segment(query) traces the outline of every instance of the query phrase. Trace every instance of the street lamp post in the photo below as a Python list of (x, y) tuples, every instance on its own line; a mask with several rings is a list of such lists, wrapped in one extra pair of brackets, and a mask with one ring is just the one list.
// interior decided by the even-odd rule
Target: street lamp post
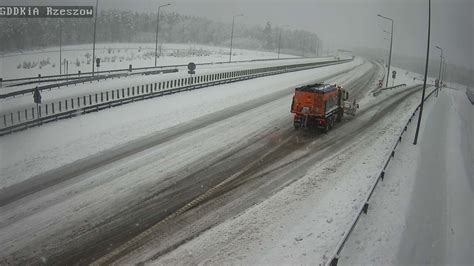
[(436, 97), (438, 97), (439, 91), (441, 84), (441, 73), (443, 57), (443, 49), (441, 47), (437, 46), (435, 47), (441, 51), (440, 60), (439, 72), (438, 79), (438, 87), (436, 93)]
[(61, 66), (62, 58), (62, 25), (60, 22), (59, 29), (59, 63), (60, 75), (62, 75), (62, 64)]
[(95, 13), (94, 23), (93, 40), (93, 50), (92, 67), (92, 76), (94, 76), (95, 66), (95, 54), (96, 36), (96, 29), (98, 13), (98, 0), (96, 0)]
[(380, 17), (391, 21), (391, 30), (390, 35), (391, 33), (390, 44), (390, 49), (388, 65), (387, 76), (386, 83), (386, 87), (388, 87), (388, 80), (390, 76), (390, 69), (392, 53), (393, 37), (393, 26), (394, 22), (393, 19), (383, 16), (379, 14), (377, 15)]
[(230, 50), (229, 57), (229, 63), (231, 62), (232, 56), (233, 40), (233, 36), (235, 20), (236, 17), (243, 16), (243, 14), (236, 14), (238, 15), (234, 15), (233, 18), (232, 24), (231, 35)]
[(444, 78), (446, 74), (446, 57), (443, 57), (443, 70), (441, 72), (441, 79), (443, 80), (446, 78)]
[(284, 27), (288, 27), (290, 25), (284, 25), (280, 30), (279, 38), (278, 47), (278, 59), (280, 58), (280, 54), (281, 40), (282, 32)]
[(158, 43), (159, 25), (160, 12), (160, 8), (163, 7), (171, 5), (170, 3), (166, 4), (165, 4), (158, 7), (157, 16), (157, 25), (156, 32), (155, 45), (154, 64), (155, 68), (157, 65), (157, 61), (158, 53), (157, 55)]
[(426, 88), (427, 77), (429, 62), (429, 58), (430, 38), (430, 34), (431, 14), (431, 0), (428, 0), (428, 30), (427, 47), (427, 51), (425, 67), (424, 81), (423, 85), (422, 96), (420, 106), (420, 110), (418, 118), (416, 131), (415, 134), (414, 143), (412, 144), (416, 145), (417, 143), (420, 125), (421, 123), (422, 114)]

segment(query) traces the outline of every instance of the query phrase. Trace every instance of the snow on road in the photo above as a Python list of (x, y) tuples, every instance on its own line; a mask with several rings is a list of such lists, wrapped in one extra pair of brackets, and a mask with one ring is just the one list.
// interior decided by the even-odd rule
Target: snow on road
[(2, 159), (0, 163), (0, 188), (20, 182), (33, 176), (103, 151), (172, 127), (220, 110), (246, 102), (272, 93), (317, 80), (323, 80), (337, 72), (343, 72), (351, 69), (363, 63), (363, 59), (358, 59), (350, 63), (256, 79), (225, 85), (215, 86), (198, 90), (170, 95), (106, 110), (96, 113), (65, 120), (5, 136), (0, 138), (0, 147)]
[[(291, 120), (289, 109), (292, 88), (297, 84), (323, 79), (335, 72), (345, 72), (360, 64), (365, 64), (354, 71), (362, 75), (371, 65), (358, 60), (352, 63), (327, 69), (318, 69), (242, 82), (238, 84), (219, 86), (163, 97), (97, 113), (36, 128), (0, 139), (2, 152), (7, 144), (13, 152), (18, 147), (17, 159), (10, 159), (10, 168), (5, 167), (2, 173), (11, 173), (12, 178), (1, 183), (6, 186), (17, 182), (32, 175), (32, 171), (45, 172), (43, 166), (53, 168), (64, 164), (64, 160), (75, 160), (76, 156), (86, 156), (108, 148), (123, 144), (140, 137), (171, 129), (175, 125), (191, 121), (204, 115), (217, 112), (226, 107), (245, 103), (253, 99), (287, 90), (287, 96), (230, 118), (197, 130), (105, 166), (101, 171), (92, 171), (67, 182), (25, 198), (3, 207), (0, 219), (0, 257), (15, 254), (41, 256), (41, 250), (57, 250), (77, 236), (98, 224), (148, 197), (150, 188), (163, 187), (170, 182), (177, 182), (184, 174), (165, 180), (174, 171), (189, 171), (184, 167), (203, 166), (240, 144), (264, 137), (275, 130), (274, 126)], [(32, 136), (42, 137), (47, 141), (35, 143), (31, 141)], [(26, 168), (23, 160), (34, 166)], [(40, 156), (46, 152), (50, 158)], [(63, 135), (58, 136), (57, 130), (61, 130)], [(141, 116), (141, 120), (136, 122), (137, 116)], [(345, 80), (344, 76), (335, 80)], [(356, 78), (350, 73), (351, 78)]]
[(474, 179), (474, 108), (467, 98), (464, 89), (443, 89), (439, 97), (431, 99), (426, 105), (418, 145), (412, 145), (416, 123), (411, 123), (406, 137), (388, 168), (385, 181), (377, 188), (372, 198), (368, 216), (363, 216), (342, 252), (340, 261), (342, 265), (379, 265), (424, 264), (470, 265), (474, 260), (472, 250), (474, 250)]
[[(341, 148), (329, 151), (330, 156), (316, 162), (304, 177), (257, 205), (213, 228), (154, 261), (147, 261), (153, 253), (154, 246), (142, 247), (143, 251), (129, 258), (125, 258), (119, 263), (129, 263), (139, 261), (145, 261), (152, 264), (209, 264), (213, 265), (232, 264), (313, 264), (326, 261), (352, 220), (373, 181), (377, 177), (392, 146), (397, 140), (397, 136), (419, 101), (421, 95), (419, 93), (403, 100), (397, 108), (388, 114), (378, 123), (354, 135), (348, 143)], [(359, 111), (367, 110), (363, 115), (357, 116), (353, 121), (338, 128), (332, 134), (339, 134), (362, 121), (369, 120), (379, 113), (376, 101), (364, 107)], [(386, 94), (385, 99), (397, 99), (391, 94)]]

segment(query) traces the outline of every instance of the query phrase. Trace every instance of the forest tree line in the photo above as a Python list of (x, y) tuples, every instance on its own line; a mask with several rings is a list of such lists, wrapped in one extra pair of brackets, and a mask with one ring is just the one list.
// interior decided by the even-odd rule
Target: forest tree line
[[(61, 33), (62, 45), (92, 43), (93, 37), (93, 28), (94, 18), (69, 18), (65, 19), (51, 18), (5, 18), (0, 20), (0, 52), (12, 52), (30, 49), (50, 47), (59, 45)], [(279, 39), (281, 33), (281, 46), (282, 50), (303, 54), (308, 53), (315, 54), (321, 43), (317, 35), (308, 31), (288, 29), (281, 29), (268, 22), (264, 25), (256, 25), (236, 24), (234, 34), (234, 43), (236, 47), (241, 48), (274, 51), (278, 49)], [(216, 22), (206, 18), (184, 15), (172, 12), (161, 12), (160, 20), (159, 43), (194, 43), (214, 45), (229, 45), (230, 39), (231, 23)], [(156, 26), (157, 21), (156, 14), (135, 12), (119, 10), (102, 10), (97, 18), (97, 42), (114, 43), (120, 42), (135, 43), (155, 42)]]

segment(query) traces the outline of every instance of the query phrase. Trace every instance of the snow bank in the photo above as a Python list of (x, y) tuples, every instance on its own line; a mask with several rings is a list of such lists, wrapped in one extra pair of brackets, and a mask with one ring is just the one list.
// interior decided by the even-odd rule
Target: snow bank
[(342, 253), (340, 262), (344, 265), (388, 265), (411, 264), (458, 264), (469, 265), (474, 259), (472, 252), (473, 248), (474, 198), (473, 162), (474, 146), (474, 111), (463, 90), (442, 89), (439, 98), (432, 98), (425, 106), (418, 146), (412, 145), (416, 123), (411, 123), (407, 136), (399, 147), (394, 159), (387, 169), (385, 181), (378, 187), (373, 195), (368, 215), (362, 217)]

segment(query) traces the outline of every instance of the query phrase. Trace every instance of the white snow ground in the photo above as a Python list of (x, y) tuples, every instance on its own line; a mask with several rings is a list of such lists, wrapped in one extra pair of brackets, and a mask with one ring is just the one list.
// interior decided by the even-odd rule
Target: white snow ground
[[(7, 79), (26, 77), (35, 77), (39, 74), (46, 75), (59, 75), (59, 47), (51, 47), (46, 49), (35, 50), (18, 53), (5, 54), (0, 57), (0, 77)], [(131, 63), (134, 68), (154, 66), (154, 60), (153, 56), (155, 45), (151, 43), (116, 43), (112, 44), (104, 43), (100, 43), (96, 45), (96, 56), (102, 58), (100, 71), (115, 69), (127, 69)], [(196, 63), (213, 62), (226, 62), (229, 58), (229, 49), (225, 47), (218, 47), (194, 44), (179, 44), (167, 43), (163, 44), (164, 54), (158, 60), (157, 65), (162, 66), (180, 64), (186, 64), (192, 61)], [(82, 45), (71, 45), (63, 46), (62, 58), (69, 61), (68, 74), (76, 74), (80, 69), (82, 73), (90, 72), (92, 67), (87, 61), (85, 54), (92, 55), (92, 44), (84, 44)], [(273, 59), (278, 57), (276, 53), (238, 49), (233, 49), (233, 61), (260, 59)], [(33, 68), (23, 68), (23, 63), (34, 62), (38, 63), (43, 60), (50, 63), (40, 69), (39, 65)], [(281, 58), (293, 58), (296, 56), (284, 55), (280, 55)], [(75, 65), (77, 60), (79, 61), (79, 66)]]
[(407, 134), (387, 170), (385, 181), (379, 185), (372, 197), (368, 214), (363, 216), (342, 252), (340, 261), (341, 265), (380, 265), (427, 264), (471, 265), (474, 260), (474, 187), (474, 109), (466, 96), (464, 86), (454, 89), (443, 89), (438, 98), (431, 99), (425, 106), (418, 146), (412, 145), (416, 123), (411, 123)]

